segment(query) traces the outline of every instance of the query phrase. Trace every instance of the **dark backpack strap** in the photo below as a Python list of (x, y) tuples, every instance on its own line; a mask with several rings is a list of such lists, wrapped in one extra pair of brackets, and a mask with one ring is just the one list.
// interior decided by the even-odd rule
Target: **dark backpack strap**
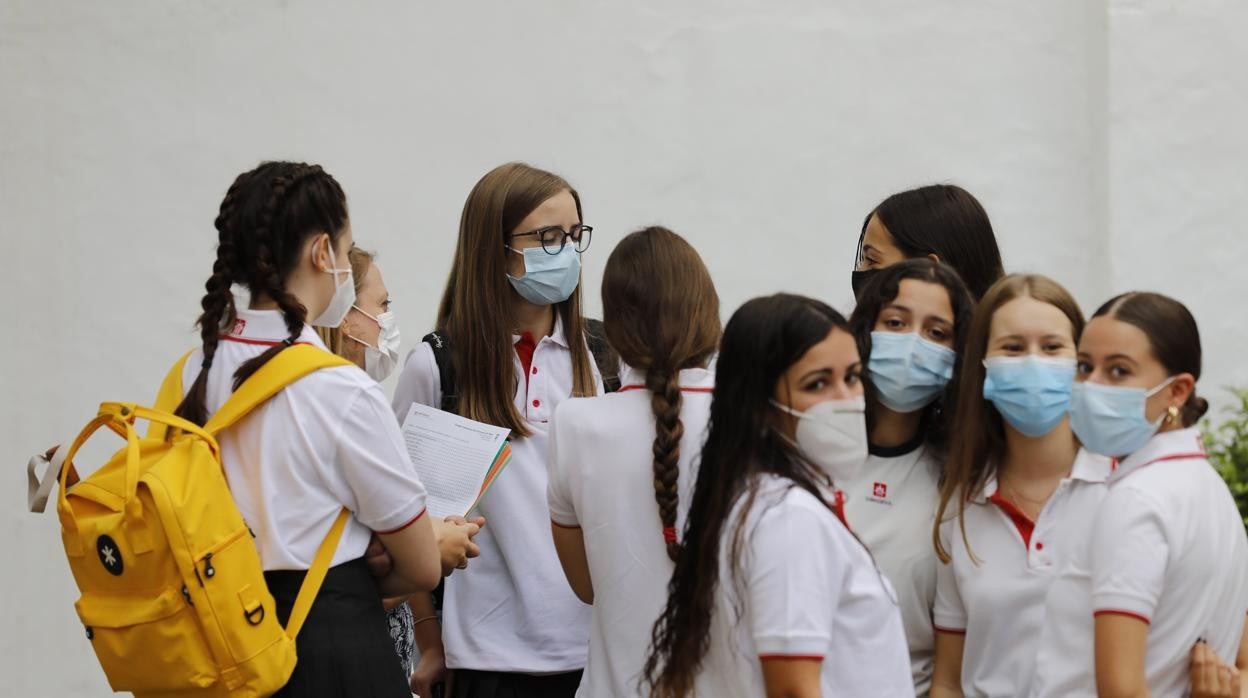
[(454, 363), (449, 340), (443, 332), (436, 331), (429, 333), (421, 340), (430, 345), (433, 352), (436, 365), (438, 370), (442, 395), (440, 409), (447, 412), (457, 413), (458, 399), (455, 375)]
[(596, 364), (602, 376), (605, 392), (609, 393), (617, 391), (621, 386), (619, 374), (619, 357), (607, 340), (602, 320), (585, 318), (585, 334), (587, 343)]

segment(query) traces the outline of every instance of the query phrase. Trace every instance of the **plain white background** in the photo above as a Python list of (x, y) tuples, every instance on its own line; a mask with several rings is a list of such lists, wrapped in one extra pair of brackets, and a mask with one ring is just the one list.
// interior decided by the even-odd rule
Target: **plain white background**
[(1207, 356), (1202, 389), (1222, 405), (1221, 385), (1248, 383), (1243, 355), (1248, 252), (1239, 215), (1248, 196), (1247, 4), (1230, 0), (978, 0), (600, 2), (350, 3), (312, 2), (61, 2), (0, 0), (0, 323), (4, 327), (0, 452), (7, 473), (0, 505), (0, 671), (7, 696), (95, 696), (108, 690), (71, 607), (75, 594), (52, 515), (23, 514), (25, 459), (38, 448), (73, 435), (103, 399), (149, 400), (168, 365), (194, 341), (192, 325), (214, 254), (216, 207), (233, 176), (267, 158), (319, 162), (344, 183), (358, 242), (377, 251), (410, 347), (429, 327), (448, 266), (463, 198), (482, 173), (507, 160), (523, 160), (564, 174), (580, 191), (596, 238), (585, 260), (589, 308), (596, 313), (602, 264), (617, 239), (642, 225), (661, 222), (688, 237), (702, 253), (716, 279), (726, 314), (748, 297), (783, 289), (819, 296), (848, 312), (849, 278), (859, 226), (868, 209), (893, 191), (938, 181), (961, 183), (980, 198), (992, 217), (1009, 271), (1043, 271), (1069, 286), (1089, 312), (1112, 293), (1139, 287), (1169, 292), (1189, 304), (1201, 325)]

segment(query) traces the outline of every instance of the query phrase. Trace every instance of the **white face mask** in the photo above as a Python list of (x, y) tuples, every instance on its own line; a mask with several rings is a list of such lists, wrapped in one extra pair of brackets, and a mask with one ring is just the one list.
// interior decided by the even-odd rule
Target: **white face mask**
[[(337, 285), (333, 296), (329, 304), (325, 309), (311, 324), (316, 327), (331, 328), (339, 327), (356, 300), (355, 287), (352, 271), (349, 266), (345, 269), (330, 268), (323, 271), (332, 275)], [(346, 273), (346, 278), (338, 283), (338, 275)], [(330, 246), (331, 259), (334, 259), (332, 242)]]
[(865, 420), (865, 398), (858, 397), (846, 400), (833, 400), (821, 402), (802, 412), (773, 400), (772, 404), (780, 410), (798, 418), (795, 435), (797, 447), (809, 462), (820, 467), (838, 484), (853, 479), (857, 474), (868, 457), (868, 447)]
[(365, 371), (370, 377), (379, 382), (384, 381), (395, 369), (398, 362), (401, 337), (395, 314), (391, 310), (374, 317), (357, 306), (353, 306), (355, 310), (376, 322), (379, 328), (378, 345), (375, 347), (349, 334), (344, 336), (365, 346)]

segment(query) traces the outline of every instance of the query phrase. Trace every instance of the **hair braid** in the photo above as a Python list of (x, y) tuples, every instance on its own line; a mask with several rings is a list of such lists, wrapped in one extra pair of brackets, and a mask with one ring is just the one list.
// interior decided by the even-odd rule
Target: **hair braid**
[(288, 330), (288, 337), (284, 342), (273, 347), (239, 366), (234, 376), (233, 386), (235, 390), (271, 359), (287, 347), (293, 345), (302, 333), (306, 318), (306, 308), (291, 294), (285, 290), (280, 270), (277, 261), (284, 256), (281, 236), (275, 234), (275, 220), (283, 204), (299, 183), (322, 172), (319, 166), (300, 165), (292, 174), (273, 178), (270, 196), (262, 212), (259, 225), (255, 231), (255, 258), (253, 264), (253, 294), (258, 292), (272, 299), (281, 311)]
[(655, 498), (658, 505), (668, 556), (674, 563), (682, 550), (676, 535), (676, 523), (678, 500), (679, 452), (684, 430), (680, 417), (682, 398), (677, 372), (657, 370), (652, 367), (647, 374), (647, 388), (652, 394), (651, 402), (656, 428), (652, 450)]
[(218, 231), (217, 257), (213, 266), (213, 272), (205, 284), (205, 294), (201, 301), (202, 313), (197, 322), (200, 332), (203, 358), (200, 370), (194, 382), (175, 411), (176, 415), (201, 426), (206, 423), (208, 415), (205, 403), (208, 373), (214, 359), (222, 327), (233, 323), (236, 313), (231, 287), (237, 279), (237, 262), (234, 246), (237, 201), (240, 191), (250, 178), (250, 172), (239, 175), (227, 191), (213, 225)]

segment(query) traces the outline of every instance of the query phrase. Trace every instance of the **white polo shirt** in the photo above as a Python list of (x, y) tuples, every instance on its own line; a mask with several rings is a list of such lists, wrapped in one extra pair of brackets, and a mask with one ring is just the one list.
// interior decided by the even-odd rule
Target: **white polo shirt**
[[(590, 607), (576, 598), (566, 580), (553, 545), (546, 494), (549, 451), (548, 424), (559, 404), (571, 395), (573, 383), (570, 349), (558, 319), (551, 335), (537, 341), (527, 382), (520, 357), (512, 352), (516, 379), (515, 406), (532, 431), (532, 436), (512, 439), (512, 460), (482, 500), (478, 511), (488, 522), (474, 540), (482, 550), (467, 571), (447, 577), (444, 600), (443, 637), (448, 668), (539, 674), (574, 671), (585, 667), (589, 633)], [(423, 341), (409, 354), (398, 380), (393, 405), (395, 414), (402, 421), (413, 402), (440, 408), (442, 391), (432, 348)], [(593, 366), (598, 392), (602, 389), (597, 367)]]
[(940, 536), (953, 561), (937, 565), (937, 588), (933, 619), (936, 631), (965, 633), (961, 686), (965, 695), (1004, 698), (1022, 695), (1030, 683), (1042, 624), (1046, 594), (1057, 572), (1071, 557), (1078, 541), (1090, 531), (1096, 509), (1104, 494), (1111, 461), (1080, 449), (1069, 476), (1060, 482), (1032, 526), (1008, 501), (998, 494), (995, 478), (969, 503), (964, 514), (969, 551), (962, 535), (955, 509), (940, 525)]
[[(651, 638), (651, 629), (667, 603), (667, 585), (674, 567), (668, 556), (654, 491), (652, 443), (656, 432), (650, 392), (644, 389), (644, 374), (624, 367), (620, 392), (600, 397), (569, 400), (559, 407), (551, 429), (551, 455), (548, 494), (551, 521), (557, 526), (582, 528), (594, 593), (588, 660), (578, 696), (641, 696), (639, 681)], [(676, 531), (683, 531), (708, 421), (714, 376), (709, 370), (691, 369), (679, 373), (682, 396), (680, 416), (684, 432), (679, 444)]]
[[(380, 386), (355, 365), (318, 370), (294, 382), (218, 437), (222, 459), (234, 500), (255, 536), (264, 570), (306, 570), (341, 508), (345, 505), (352, 513), (332, 561), (336, 565), (363, 556), (373, 531), (398, 531), (424, 514), (425, 494)], [(209, 415), (219, 410), (233, 392), (233, 376), (239, 366), (287, 338), (288, 331), (280, 311), (239, 309), (236, 325), (220, 342), (208, 375), (206, 402)], [(188, 389), (201, 371), (202, 351), (196, 350), (187, 360), (183, 374), (183, 389)], [(298, 342), (326, 348), (312, 328), (305, 325)]]
[(937, 559), (932, 534), (938, 497), (939, 464), (920, 440), (891, 449), (872, 446), (868, 459), (855, 479), (840, 483), (845, 495), (845, 515), (849, 527), (868, 548), (896, 591), (907, 641), (916, 695), (923, 697), (929, 694), (934, 655), (934, 637), (932, 613), (935, 597)]
[(1073, 651), (1095, 647), (1092, 616), (1114, 612), (1149, 622), (1145, 670), (1151, 696), (1185, 696), (1189, 689), (1190, 650), (1199, 637), (1230, 662), (1236, 656), (1248, 608), (1248, 537), (1230, 491), (1206, 459), (1200, 431), (1192, 428), (1156, 434), (1142, 449), (1123, 460), (1109, 478), (1109, 491), (1100, 507), (1085, 556), (1070, 572), (1072, 592), (1068, 599), (1050, 598), (1055, 633), (1074, 638), (1052, 652), (1053, 689), (1038, 676), (1034, 695), (1095, 695), (1094, 652), (1077, 655)]
[(739, 498), (725, 525), (720, 546), (719, 574), (707, 653), (696, 681), (697, 696), (753, 698), (765, 694), (761, 660), (767, 658), (821, 658), (821, 695), (844, 698), (914, 696), (907, 649), (894, 591), (862, 545), (820, 500), (780, 476), (766, 475), (759, 478), (758, 494), (747, 516), (739, 558), (734, 558), (732, 549), (744, 496)]

